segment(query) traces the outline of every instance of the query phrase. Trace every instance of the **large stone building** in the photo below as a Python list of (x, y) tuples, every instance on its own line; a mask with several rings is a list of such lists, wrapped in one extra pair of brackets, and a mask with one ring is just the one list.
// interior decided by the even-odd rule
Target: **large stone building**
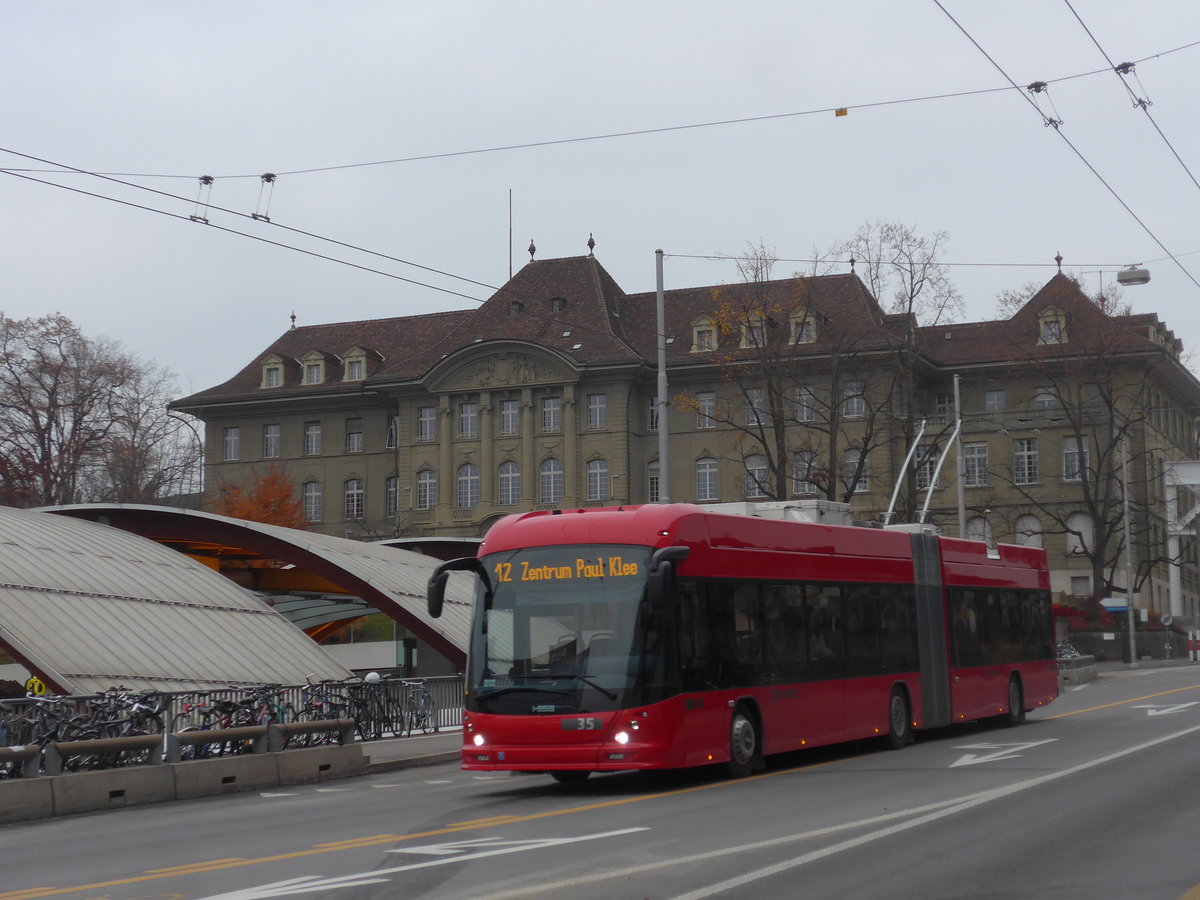
[[(530, 262), (480, 307), (462, 311), (291, 328), (228, 381), (172, 404), (206, 423), (206, 489), (244, 482), (276, 463), (294, 480), (314, 530), (363, 539), (434, 535), (479, 536), (500, 516), (524, 510), (681, 500), (708, 502), (821, 496), (850, 502), (857, 519), (878, 521), (887, 510), (911, 445), (918, 445), (898, 494), (894, 521), (924, 516), (952, 535), (959, 530), (958, 478), (961, 482), (967, 534), (987, 540), (1043, 544), (1050, 555), (1055, 591), (1064, 598), (1094, 596), (1126, 585), (1120, 463), (1125, 454), (1135, 577), (1141, 606), (1168, 610), (1164, 463), (1196, 457), (1200, 383), (1180, 361), (1181, 344), (1155, 315), (1109, 315), (1060, 272), (1011, 319), (920, 328), (909, 317), (884, 313), (855, 273), (668, 291), (664, 296), (668, 402), (658, 403), (656, 294), (626, 294), (593, 256)], [(1195, 552), (1187, 541), (1176, 613), (1196, 613)], [(956, 388), (962, 416), (961, 455), (951, 451)], [(659, 428), (667, 428), (669, 485), (661, 483)]]

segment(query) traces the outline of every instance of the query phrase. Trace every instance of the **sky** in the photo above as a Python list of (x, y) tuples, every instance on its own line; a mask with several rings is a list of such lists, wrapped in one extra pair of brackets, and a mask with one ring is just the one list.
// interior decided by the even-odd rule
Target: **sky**
[[(527, 260), (531, 238), (541, 259), (585, 254), (590, 233), (600, 262), (629, 294), (655, 289), (655, 250), (664, 250), (667, 288), (738, 281), (732, 257), (761, 242), (778, 254), (777, 278), (810, 268), (804, 261), (870, 222), (891, 221), (950, 235), (941, 255), (965, 301), (967, 321), (993, 317), (997, 293), (1054, 275), (1056, 253), (1090, 291), (1112, 286), (1121, 267), (1141, 263), (1152, 280), (1123, 293), (1136, 312), (1156, 312), (1191, 349), (1200, 345), (1200, 42), (1200, 5), (1191, 0), (1005, 0), (914, 0), (611, 2), (235, 2), (62, 2), (10, 5), (0, 39), (5, 85), (0, 100), (0, 311), (15, 319), (62, 312), (92, 337), (105, 336), (176, 374), (181, 396), (221, 383), (258, 357), (295, 319), (300, 326), (475, 307)], [(1123, 61), (1137, 64), (1125, 80), (1111, 70)]]

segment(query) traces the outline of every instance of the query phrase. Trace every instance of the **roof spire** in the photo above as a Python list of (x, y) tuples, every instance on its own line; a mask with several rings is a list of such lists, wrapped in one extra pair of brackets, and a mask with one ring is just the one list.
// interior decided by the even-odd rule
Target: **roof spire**
[(1063, 258), (1060, 251), (1056, 254), (1055, 258), (1058, 268), (1060, 274), (1062, 270), (1062, 264)]
[(854, 256), (851, 256), (849, 260), (850, 268), (851, 270), (851, 274), (854, 274), (856, 260)]
[(531, 258), (531, 262), (532, 262), (537, 249), (532, 238), (531, 239), (528, 249)]
[(595, 248), (595, 242), (592, 233), (589, 233), (589, 238), (587, 244), (589, 251), (589, 257), (593, 256), (594, 246)]
[(296, 326), (296, 315), (294, 309), (290, 315), (291, 325), (291, 329), (294, 330)]

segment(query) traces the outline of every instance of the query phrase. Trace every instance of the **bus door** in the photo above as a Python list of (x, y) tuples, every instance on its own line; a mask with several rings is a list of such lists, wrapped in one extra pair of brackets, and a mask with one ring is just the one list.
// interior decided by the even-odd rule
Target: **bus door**
[(803, 733), (798, 736), (810, 745), (841, 740), (846, 728), (844, 680), (847, 674), (845, 601), (842, 588), (837, 585), (810, 585), (802, 585), (805, 596), (804, 640), (807, 651), (807, 681), (800, 685), (800, 702)]

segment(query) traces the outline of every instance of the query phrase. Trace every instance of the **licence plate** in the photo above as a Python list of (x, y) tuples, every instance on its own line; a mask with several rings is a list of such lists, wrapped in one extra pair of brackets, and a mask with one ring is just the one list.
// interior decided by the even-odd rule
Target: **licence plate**
[(562, 730), (600, 730), (602, 726), (601, 720), (596, 717), (570, 717), (562, 719), (560, 725)]

